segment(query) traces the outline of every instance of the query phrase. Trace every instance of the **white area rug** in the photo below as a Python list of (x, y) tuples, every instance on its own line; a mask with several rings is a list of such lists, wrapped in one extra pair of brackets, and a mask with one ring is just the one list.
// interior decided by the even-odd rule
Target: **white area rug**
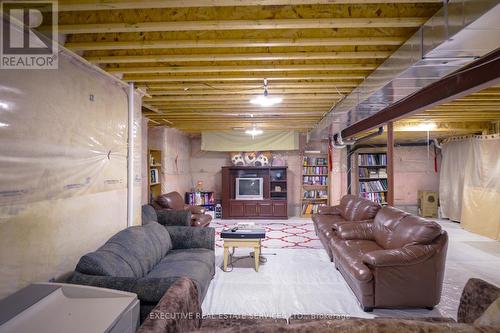
[[(323, 249), (322, 245), (315, 233), (313, 224), (310, 219), (291, 219), (286, 221), (280, 221), (262, 220), (255, 222), (256, 225), (266, 230), (266, 237), (262, 242), (262, 246), (265, 250), (266, 248), (279, 249)], [(210, 226), (216, 228), (216, 247), (222, 248), (223, 244), (220, 234), (223, 228), (234, 226), (236, 223), (249, 222), (249, 220), (213, 220)]]
[[(467, 280), (471, 277), (478, 277), (500, 286), (500, 243), (465, 231), (456, 223), (441, 221), (442, 226), (448, 231), (450, 239), (449, 243), (443, 294), (441, 302), (434, 310), (416, 309), (391, 310), (375, 309), (373, 313), (366, 313), (361, 310), (354, 295), (340, 274), (334, 267), (323, 249), (263, 249), (263, 255), (269, 260), (262, 265), (258, 273), (253, 270), (253, 259), (244, 259), (236, 262), (232, 272), (223, 272), (221, 268), (222, 262), (222, 248), (216, 248), (216, 273), (202, 306), (204, 314), (238, 314), (288, 317), (293, 314), (328, 314), (347, 315), (358, 317), (392, 316), (397, 317), (420, 316), (442, 316), (455, 318), (461, 292)], [(248, 255), (251, 249), (237, 249), (235, 257)]]

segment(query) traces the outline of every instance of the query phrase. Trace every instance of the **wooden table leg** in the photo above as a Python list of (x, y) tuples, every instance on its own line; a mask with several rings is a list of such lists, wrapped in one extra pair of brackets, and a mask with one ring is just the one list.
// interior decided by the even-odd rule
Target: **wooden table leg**
[(229, 256), (229, 247), (224, 245), (224, 254), (223, 259), (224, 263), (223, 265), (223, 269), (226, 273), (227, 269), (227, 267)]
[(255, 269), (257, 273), (259, 269), (260, 259), (260, 244), (254, 248), (255, 265)]

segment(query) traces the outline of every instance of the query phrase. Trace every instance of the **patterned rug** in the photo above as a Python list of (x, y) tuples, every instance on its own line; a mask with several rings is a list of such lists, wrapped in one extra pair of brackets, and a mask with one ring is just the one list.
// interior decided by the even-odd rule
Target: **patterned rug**
[[(268, 248), (297, 249), (319, 249), (323, 248), (318, 238), (315, 233), (313, 223), (308, 221), (309, 222), (268, 222), (256, 222), (255, 224), (266, 230), (266, 237), (262, 242), (262, 248)], [(212, 221), (209, 227), (214, 227), (216, 230), (216, 247), (223, 247), (223, 241), (220, 236), (222, 229), (226, 227), (232, 227), (237, 223), (233, 221)]]

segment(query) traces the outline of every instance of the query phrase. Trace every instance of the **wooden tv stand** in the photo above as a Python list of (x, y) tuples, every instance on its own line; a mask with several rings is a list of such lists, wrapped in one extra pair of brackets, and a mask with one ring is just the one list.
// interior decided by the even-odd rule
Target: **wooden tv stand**
[[(288, 219), (287, 204), (287, 192), (288, 188), (287, 183), (287, 167), (269, 167), (227, 166), (229, 167), (222, 167), (222, 219)], [(235, 195), (236, 183), (236, 178), (246, 177), (250, 177), (263, 178), (263, 200), (237, 200)]]

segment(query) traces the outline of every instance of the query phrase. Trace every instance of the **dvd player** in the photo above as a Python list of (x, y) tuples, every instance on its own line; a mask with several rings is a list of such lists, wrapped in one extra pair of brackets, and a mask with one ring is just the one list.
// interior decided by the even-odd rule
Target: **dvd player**
[(221, 238), (234, 239), (260, 239), (265, 238), (265, 229), (239, 229), (236, 227), (229, 229), (223, 229), (221, 232)]

